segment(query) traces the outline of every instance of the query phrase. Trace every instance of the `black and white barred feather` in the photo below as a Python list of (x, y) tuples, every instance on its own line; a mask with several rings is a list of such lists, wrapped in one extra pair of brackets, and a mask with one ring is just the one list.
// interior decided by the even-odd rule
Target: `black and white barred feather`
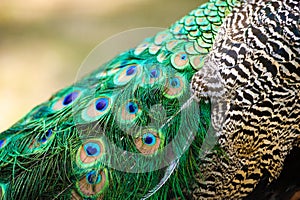
[(218, 33), (213, 49), (209, 55), (203, 68), (194, 75), (191, 85), (192, 90), (197, 99), (207, 98), (216, 103), (215, 110), (212, 114), (212, 122), (216, 130), (219, 145), (226, 152), (223, 157), (212, 151), (210, 159), (205, 160), (202, 166), (204, 174), (195, 186), (193, 194), (196, 199), (239, 199), (248, 195), (264, 177), (267, 184), (276, 179), (280, 174), (286, 157), (292, 149), (299, 147), (300, 130), (300, 2), (295, 0), (260, 0), (246, 3), (237, 8), (227, 17)]

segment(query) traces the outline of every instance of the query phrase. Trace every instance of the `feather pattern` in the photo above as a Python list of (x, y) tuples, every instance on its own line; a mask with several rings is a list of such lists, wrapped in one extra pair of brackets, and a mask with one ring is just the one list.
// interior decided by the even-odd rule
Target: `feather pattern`
[[(47, 101), (35, 107), (25, 116), (9, 129), (0, 134), (0, 199), (86, 199), (90, 200), (127, 199), (240, 199), (251, 193), (256, 186), (266, 181), (266, 185), (279, 176), (285, 158), (299, 139), (299, 43), (300, 33), (299, 2), (292, 0), (275, 1), (271, 0), (240, 1), (234, 0), (210, 0), (189, 13), (167, 29), (143, 41), (136, 47), (121, 53), (79, 81), (57, 92)], [(219, 98), (225, 96), (228, 101), (218, 102)]]

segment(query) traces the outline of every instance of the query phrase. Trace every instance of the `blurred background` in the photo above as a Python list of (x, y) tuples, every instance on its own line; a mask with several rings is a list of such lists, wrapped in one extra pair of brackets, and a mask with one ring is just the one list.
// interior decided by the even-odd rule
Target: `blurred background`
[(0, 132), (5, 130), (34, 107), (47, 99), (56, 91), (72, 83), (75, 79), (79, 67), (90, 51), (101, 42), (113, 35), (133, 28), (150, 27), (161, 27), (166, 28), (181, 17), (201, 4), (204, 0), (89, 0), (85, 1), (73, 0), (53, 0), (49, 1), (33, 0), (22, 1), (18, 0), (1, 0), (0, 5)]

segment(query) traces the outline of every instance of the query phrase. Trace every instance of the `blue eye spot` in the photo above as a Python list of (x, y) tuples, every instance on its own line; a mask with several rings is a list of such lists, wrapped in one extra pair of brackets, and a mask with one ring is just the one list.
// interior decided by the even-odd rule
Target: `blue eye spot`
[(133, 102), (129, 102), (127, 105), (127, 111), (131, 114), (136, 114), (138, 110), (138, 105), (137, 104)]
[(73, 92), (69, 94), (64, 98), (63, 102), (63, 106), (64, 104), (65, 106), (70, 104), (71, 103), (78, 97), (79, 93), (77, 92)]
[(86, 175), (86, 179), (89, 184), (98, 184), (101, 180), (102, 179), (101, 175), (96, 173), (96, 171), (92, 171), (90, 172)]
[(97, 143), (89, 142), (90, 143), (86, 143), (84, 146), (84, 149), (87, 155), (90, 156), (98, 156), (100, 153), (101, 152), (100, 147)]
[(0, 140), (0, 148), (2, 148), (4, 146), (5, 140)]
[(169, 80), (171, 81), (169, 82), (170, 84), (173, 88), (177, 88), (180, 87), (180, 80), (176, 77), (173, 78)]
[(150, 77), (153, 78), (158, 78), (159, 76), (159, 70), (155, 69), (152, 69), (150, 72)]
[(44, 136), (45, 137), (41, 137), (43, 138), (39, 141), (43, 143), (47, 141), (47, 138)]
[(131, 76), (129, 75), (133, 75), (136, 71), (136, 66), (130, 66), (126, 71), (126, 75)]
[(52, 129), (49, 129), (44, 135), (41, 139), (40, 142), (44, 143), (44, 141), (45, 143), (50, 136), (51, 138), (51, 136), (53, 133)]
[(182, 54), (180, 58), (182, 59), (180, 60), (186, 60), (187, 58), (187, 54)]
[(97, 100), (96, 103), (96, 109), (99, 111), (103, 111), (107, 109), (105, 108), (107, 108), (109, 103), (107, 98), (101, 98)]
[(156, 142), (156, 137), (151, 133), (146, 133), (148, 134), (144, 134), (142, 139), (144, 144), (151, 146), (153, 146)]

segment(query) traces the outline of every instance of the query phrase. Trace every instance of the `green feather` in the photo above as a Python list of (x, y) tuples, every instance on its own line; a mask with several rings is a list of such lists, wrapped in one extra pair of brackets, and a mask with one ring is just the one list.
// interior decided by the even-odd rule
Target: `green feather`
[[(117, 56), (81, 80), (55, 94), (46, 102), (35, 108), (8, 130), (0, 134), (0, 199), (69, 199), (73, 198), (94, 199), (139, 199), (147, 197), (154, 199), (189, 199), (189, 188), (193, 183), (196, 174), (201, 174), (198, 156), (210, 122), (210, 104), (201, 100), (200, 104), (190, 101), (190, 88), (189, 84), (194, 73), (202, 67), (204, 58), (211, 48), (219, 27), (227, 14), (239, 2), (231, 1), (211, 0), (188, 14), (169, 28), (153, 37), (146, 39), (140, 45)], [(174, 167), (168, 168), (172, 162)]]

